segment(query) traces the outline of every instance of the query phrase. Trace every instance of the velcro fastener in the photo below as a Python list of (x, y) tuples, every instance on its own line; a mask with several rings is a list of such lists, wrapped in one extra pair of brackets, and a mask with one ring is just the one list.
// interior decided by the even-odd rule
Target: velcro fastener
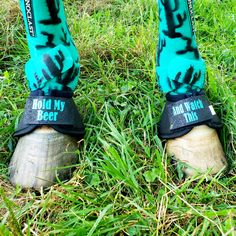
[(28, 125), (73, 125), (78, 122), (79, 114), (77, 110), (76, 106), (72, 98), (55, 97), (47, 96), (34, 96), (28, 98), (25, 107), (25, 111), (21, 123)]
[(196, 96), (184, 99), (177, 102), (170, 103), (167, 105), (167, 109), (170, 125), (170, 129), (171, 131), (191, 125), (195, 125), (211, 120), (213, 116), (217, 115), (216, 114), (213, 107), (204, 95), (199, 95), (201, 96)]

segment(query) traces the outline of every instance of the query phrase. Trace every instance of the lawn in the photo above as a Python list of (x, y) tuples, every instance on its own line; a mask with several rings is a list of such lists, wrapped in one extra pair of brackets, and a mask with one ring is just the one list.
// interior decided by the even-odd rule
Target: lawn
[(155, 73), (155, 58), (158, 39), (158, 14), (156, 0), (64, 0), (69, 27), (79, 51), (81, 60), (81, 77), (74, 98), (86, 124), (86, 132), (81, 149), (77, 149), (78, 163), (73, 178), (67, 183), (61, 182), (44, 192), (27, 191), (12, 187), (8, 181), (7, 168), (17, 141), (12, 135), (23, 110), (25, 101), (29, 93), (24, 73), (24, 65), (29, 57), (23, 22), (17, 1), (13, 0), (0, 1), (0, 184), (0, 235), (118, 235), (140, 236), (147, 235), (236, 235), (236, 168), (235, 156), (236, 124), (236, 7), (235, 0), (201, 0), (195, 1), (196, 26), (199, 49), (207, 64), (208, 72), (206, 91), (224, 125), (219, 135), (229, 163), (229, 173), (215, 176), (197, 176), (184, 180), (166, 155), (164, 143), (157, 136), (157, 126), (165, 100), (163, 95), (158, 89)]

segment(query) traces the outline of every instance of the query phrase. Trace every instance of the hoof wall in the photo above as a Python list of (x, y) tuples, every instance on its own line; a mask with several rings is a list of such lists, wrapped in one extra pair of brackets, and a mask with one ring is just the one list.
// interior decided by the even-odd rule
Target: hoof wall
[(18, 143), (9, 166), (10, 182), (14, 185), (19, 185), (23, 188), (30, 188), (39, 189), (48, 187), (54, 184), (58, 178), (62, 181), (68, 179), (72, 173), (72, 167), (66, 167), (76, 164), (77, 159), (75, 151), (78, 147), (77, 140), (74, 138), (60, 133), (48, 127), (42, 127), (29, 134), (24, 136), (19, 139)]
[(227, 163), (225, 157), (217, 132), (213, 129), (205, 125), (201, 125), (193, 128), (191, 132), (181, 137), (167, 141), (167, 154), (173, 156), (174, 160), (183, 164), (183, 172), (188, 176), (192, 176), (198, 173), (205, 174), (203, 173), (215, 174), (227, 167)]

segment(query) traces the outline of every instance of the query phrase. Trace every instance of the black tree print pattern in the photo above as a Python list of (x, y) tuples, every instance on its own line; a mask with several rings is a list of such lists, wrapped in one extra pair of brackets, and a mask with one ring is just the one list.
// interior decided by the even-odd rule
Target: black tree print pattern
[(73, 92), (77, 86), (79, 73), (79, 56), (69, 31), (67, 24), (62, 0), (20, 0), (21, 9), (23, 14), (27, 32), (27, 37), (30, 54), (30, 59), (26, 65), (26, 74), (29, 85), (30, 91), (41, 90), (48, 96), (52, 90), (63, 91), (69, 91)]
[(196, 42), (196, 37), (194, 32), (192, 0), (158, 0), (159, 8), (159, 16), (160, 20), (159, 27), (159, 43), (157, 53), (157, 66), (156, 68), (158, 80), (161, 90), (166, 93), (179, 94), (183, 94), (191, 92), (193, 90), (201, 90), (204, 86), (206, 70), (205, 63), (200, 56)]

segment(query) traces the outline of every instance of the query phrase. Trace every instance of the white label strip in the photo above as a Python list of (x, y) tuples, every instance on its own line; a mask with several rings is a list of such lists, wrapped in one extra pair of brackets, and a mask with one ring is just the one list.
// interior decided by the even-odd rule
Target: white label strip
[(212, 114), (212, 115), (216, 115), (216, 113), (212, 105), (210, 105), (209, 108)]

